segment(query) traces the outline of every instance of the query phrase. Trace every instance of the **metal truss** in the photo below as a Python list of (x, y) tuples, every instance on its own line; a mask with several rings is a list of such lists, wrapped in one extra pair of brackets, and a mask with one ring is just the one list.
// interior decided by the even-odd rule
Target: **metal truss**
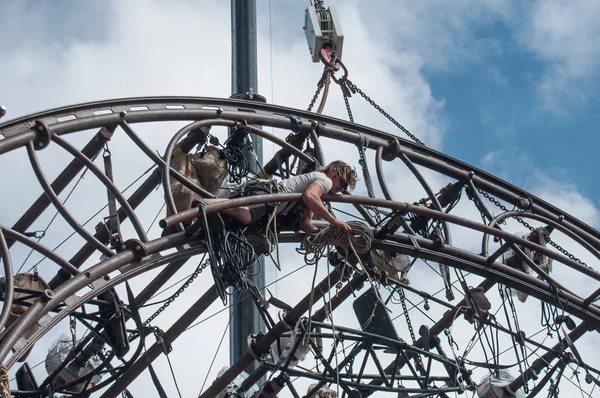
[[(384, 198), (326, 194), (323, 199), (333, 204), (350, 204), (374, 232), (373, 248), (437, 263), (455, 270), (465, 298), (454, 303), (395, 280), (389, 285), (440, 306), (445, 312), (413, 341), (393, 339), (343, 325), (328, 323), (328, 315), (371, 281), (368, 273), (357, 271), (349, 281), (334, 270), (305, 294), (303, 298), (269, 326), (268, 332), (252, 337), (248, 352), (204, 390), (199, 397), (213, 398), (255, 360), (261, 365), (245, 379), (241, 388), (248, 389), (266, 374), (286, 373), (290, 377), (316, 380), (317, 386), (336, 385), (349, 397), (388, 393), (392, 396), (431, 396), (476, 389), (471, 370), (486, 365), (448, 354), (438, 336), (447, 332), (459, 316), (469, 311), (470, 299), (462, 271), (484, 278), (478, 285), (484, 293), (497, 285), (511, 287), (578, 319), (580, 323), (551, 347), (493, 318), (480, 317), (476, 307), (477, 332), (492, 330), (510, 338), (515, 346), (529, 345), (543, 351), (539, 359), (525, 366), (510, 385), (512, 391), (529, 386), (538, 393), (550, 377), (535, 381), (542, 370), (575, 363), (591, 377), (597, 378), (598, 371), (577, 358), (576, 342), (587, 332), (600, 330), (599, 288), (586, 297), (543, 272), (522, 252), (527, 249), (550, 258), (590, 284), (597, 287), (600, 274), (565, 251), (558, 252), (503, 230), (500, 223), (506, 219), (533, 220), (557, 229), (596, 258), (600, 258), (600, 232), (542, 200), (490, 174), (437, 151), (387, 133), (326, 116), (283, 107), (242, 100), (186, 97), (133, 98), (89, 103), (39, 113), (0, 124), (0, 155), (24, 148), (31, 167), (43, 192), (13, 226), (0, 225), (0, 250), (5, 276), (0, 329), (9, 324), (0, 335), (0, 359), (9, 369), (61, 320), (72, 316), (92, 332), (75, 346), (67, 362), (101, 344), (111, 344), (107, 321), (85, 309), (89, 306), (105, 307), (101, 294), (158, 268), (159, 274), (120, 308), (132, 342), (139, 338), (135, 350), (117, 360), (114, 348), (95, 372), (105, 374), (105, 379), (88, 393), (106, 387), (101, 398), (116, 397), (187, 330), (219, 297), (216, 284), (201, 294), (143, 354), (144, 338), (151, 331), (143, 326), (137, 309), (149, 301), (191, 259), (208, 251), (202, 231), (184, 233), (180, 223), (198, 218), (198, 208), (177, 212), (169, 186), (172, 178), (203, 197), (213, 196), (169, 167), (174, 148), (186, 135), (202, 126), (243, 127), (278, 146), (280, 153), (264, 167), (284, 175), (292, 173), (290, 164), (281, 161), (281, 156), (294, 157), (309, 163), (325, 164), (325, 152), (319, 139), (325, 137), (373, 151), (378, 187)], [(89, 170), (120, 206), (115, 213), (120, 223), (128, 223), (130, 236), (123, 236), (118, 246), (111, 246), (111, 230), (101, 222), (93, 233), (82, 225), (59, 196), (82, 170)], [(155, 168), (128, 198), (93, 160), (119, 130), (154, 163)], [(39, 242), (29, 229), (51, 205), (86, 243), (68, 259)], [(25, 246), (52, 261), (54, 274), (45, 290), (29, 291), (14, 287), (15, 264), (11, 256), (18, 246)], [(485, 222), (465, 218), (448, 213), (421, 171), (422, 167), (463, 184)], [(309, 342), (321, 368), (319, 372), (279, 365), (270, 358), (271, 345), (290, 334), (291, 325), (301, 325), (300, 334)], [(384, 170), (384, 160), (410, 171), (428, 195), (429, 206), (394, 201)], [(170, 232), (159, 237), (149, 236), (137, 209), (161, 183), (169, 216), (160, 221), (161, 227)], [(175, 133), (161, 156), (135, 130), (155, 121), (189, 123)], [(239, 198), (206, 206), (207, 215), (237, 206), (300, 200), (300, 194), (279, 194)], [(59, 147), (74, 158), (51, 183), (37, 154), (51, 145)], [(458, 226), (481, 233), (481, 253), (453, 246), (452, 233)], [(502, 263), (502, 255), (510, 248), (538, 274), (531, 275)], [(440, 225), (440, 233), (420, 237), (410, 226), (409, 220), (419, 218)], [(278, 235), (279, 244), (298, 244), (305, 235), (285, 228)], [(81, 150), (67, 139), (88, 130), (98, 131)], [(10, 309), (15, 304), (28, 305), (27, 311), (9, 325)], [(284, 139), (252, 125), (259, 125), (292, 132)], [(316, 154), (314, 159), (301, 151), (304, 140), (311, 140)], [(48, 393), (54, 374), (39, 385), (40, 393)], [(327, 303), (308, 318), (305, 314), (323, 299)], [(502, 205), (500, 214), (487, 208), (486, 201)], [(499, 247), (489, 254), (490, 237), (499, 242)], [(22, 334), (37, 324), (39, 329), (26, 339)], [(292, 381), (287, 381), (290, 394), (299, 396)], [(62, 389), (86, 382), (85, 378), (58, 388)], [(101, 260), (90, 265), (92, 256), (103, 255)], [(314, 341), (317, 337), (329, 343), (319, 346)], [(28, 391), (13, 391), (14, 396), (25, 396)], [(353, 347), (338, 355), (345, 343)], [(15, 293), (31, 295), (15, 300)], [(398, 222), (402, 229), (389, 227)], [(351, 364), (362, 361), (358, 369)]]

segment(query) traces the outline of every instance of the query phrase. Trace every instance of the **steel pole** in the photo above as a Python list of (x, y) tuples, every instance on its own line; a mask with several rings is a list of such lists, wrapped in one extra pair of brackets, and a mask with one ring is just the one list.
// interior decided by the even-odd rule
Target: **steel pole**
[[(232, 29), (232, 97), (252, 100), (256, 99), (260, 101), (262, 97), (258, 96), (257, 57), (256, 4), (255, 0), (231, 0)], [(234, 364), (248, 351), (247, 340), (249, 335), (264, 332), (265, 326), (255, 305), (249, 294), (234, 290), (232, 298), (230, 341), (230, 363)], [(250, 152), (245, 154), (253, 172), (258, 172), (258, 162), (262, 164), (263, 158), (263, 150), (262, 137), (251, 134), (252, 146), (257, 158)], [(260, 257), (259, 272), (249, 277), (256, 286), (265, 286), (264, 258)], [(245, 370), (251, 374), (257, 367), (257, 363), (253, 361)]]

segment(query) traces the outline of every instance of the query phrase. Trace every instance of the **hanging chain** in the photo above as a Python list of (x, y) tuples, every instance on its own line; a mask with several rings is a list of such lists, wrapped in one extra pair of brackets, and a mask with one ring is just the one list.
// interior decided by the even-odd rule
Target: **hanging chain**
[(415, 142), (419, 144), (424, 146), (425, 144), (421, 141), (407, 129), (403, 126), (384, 110), (377, 104), (365, 93), (352, 82), (347, 79), (345, 79), (350, 90), (357, 93), (367, 101), (371, 105), (385, 117)]
[[(408, 311), (405, 300), (404, 290), (401, 286), (398, 290), (400, 298), (400, 300), (406, 320), (409, 331), (412, 341), (413, 345), (417, 344), (416, 343), (416, 338), (410, 317)], [(421, 356), (418, 354), (414, 357), (418, 367), (419, 371), (424, 368)]]
[(153, 314), (145, 321), (143, 323), (144, 326), (148, 326), (151, 322), (153, 320), (168, 307), (176, 300), (179, 296), (202, 272), (209, 264), (209, 261), (205, 261), (200, 264), (194, 272), (182, 286)]
[(311, 112), (319, 96), (325, 85), (327, 77), (328, 69), (328, 67), (326, 66), (320, 79), (317, 84), (317, 88), (313, 96), (307, 109), (308, 112)]
[[(588, 265), (553, 241), (548, 237), (548, 243), (570, 259), (586, 267), (587, 268), (594, 269)], [(505, 206), (496, 199), (490, 195), (486, 192), (478, 188), (477, 190), (482, 196), (486, 198), (500, 209), (505, 212), (509, 211)], [(519, 217), (514, 217), (517, 221), (532, 232), (535, 229), (527, 222)]]

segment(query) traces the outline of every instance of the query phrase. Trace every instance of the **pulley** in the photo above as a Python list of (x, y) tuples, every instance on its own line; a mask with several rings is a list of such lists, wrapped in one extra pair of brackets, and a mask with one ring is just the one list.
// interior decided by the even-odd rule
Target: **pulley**
[(303, 27), (313, 62), (317, 62), (321, 61), (327, 65), (330, 65), (332, 60), (332, 52), (337, 59), (341, 59), (343, 44), (343, 34), (335, 7), (324, 8), (322, 2), (317, 2), (314, 6), (307, 7), (305, 14), (305, 25)]

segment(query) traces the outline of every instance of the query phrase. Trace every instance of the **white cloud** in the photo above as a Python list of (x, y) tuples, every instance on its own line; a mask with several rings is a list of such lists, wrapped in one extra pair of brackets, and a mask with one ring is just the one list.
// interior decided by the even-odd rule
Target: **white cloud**
[(593, 0), (584, 0), (570, 1), (555, 0), (551, 1), (537, 1), (529, 11), (523, 24), (520, 38), (523, 45), (542, 61), (546, 63), (543, 73), (539, 80), (539, 89), (547, 109), (560, 112), (566, 103), (580, 103), (594, 95), (598, 76), (597, 69), (600, 62), (600, 45), (596, 39), (600, 34), (600, 29), (597, 22), (600, 15), (600, 4)]

